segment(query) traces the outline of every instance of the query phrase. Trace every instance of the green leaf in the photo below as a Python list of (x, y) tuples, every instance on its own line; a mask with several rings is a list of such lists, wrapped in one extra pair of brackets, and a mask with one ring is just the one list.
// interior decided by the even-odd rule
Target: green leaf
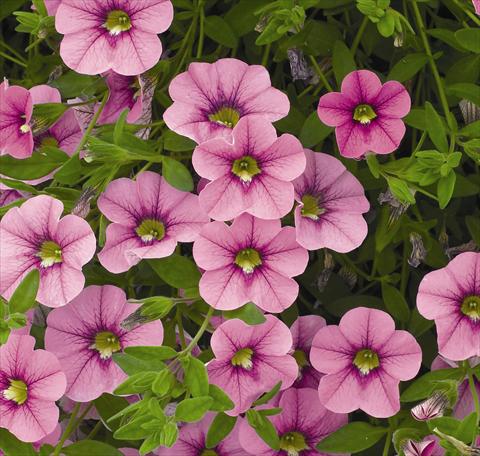
[(174, 254), (166, 258), (151, 260), (148, 261), (149, 264), (156, 273), (164, 282), (173, 287), (185, 289), (198, 287), (198, 283), (200, 279), (201, 275), (195, 263), (189, 258)]
[(470, 234), (477, 245), (478, 246), (480, 246), (480, 218), (474, 216), (468, 215), (465, 219), (466, 225)]
[(114, 144), (119, 145), (120, 145), (122, 137), (126, 122), (127, 117), (130, 111), (127, 107), (121, 113), (115, 124), (115, 125), (113, 133), (113, 138)]
[(177, 353), (174, 349), (168, 346), (129, 346), (124, 349), (125, 353), (141, 360), (148, 361), (153, 359), (160, 360), (167, 360), (175, 357)]
[(339, 429), (322, 440), (317, 446), (318, 451), (327, 453), (331, 452), (338, 453), (357, 453), (371, 447), (381, 439), (387, 433), (388, 429), (384, 427), (374, 426), (365, 422), (352, 422)]
[(448, 151), (448, 144), (446, 132), (444, 125), (440, 117), (435, 109), (430, 102), (426, 102), (425, 107), (426, 125), (428, 134), (430, 138), (436, 147), (440, 152), (447, 153)]
[(120, 424), (120, 419), (116, 420), (108, 421), (114, 415), (122, 410), (129, 405), (128, 401), (124, 398), (105, 393), (93, 401), (94, 402), (95, 408), (100, 416), (103, 423), (109, 430), (113, 431), (117, 430)]
[(478, 106), (480, 105), (480, 86), (472, 83), (456, 83), (450, 85), (446, 87), (446, 91), (448, 95), (452, 95), (462, 99), (466, 99), (470, 101)]
[(9, 301), (9, 309), (11, 313), (15, 312), (24, 313), (35, 305), (35, 301), (39, 285), (40, 275), (38, 269), (33, 269), (23, 279), (14, 292)]
[(160, 436), (160, 445), (168, 448), (174, 445), (178, 437), (178, 427), (176, 423), (170, 421), (165, 424), (161, 431)]
[(164, 143), (164, 147), (166, 150), (176, 152), (193, 151), (196, 145), (194, 141), (189, 138), (180, 135), (172, 131), (168, 131), (163, 135)]
[(466, 49), (472, 52), (476, 53), (480, 53), (480, 28), (467, 28), (465, 29), (457, 30), (455, 33), (455, 37), (460, 44)]
[(171, 370), (167, 368), (160, 371), (157, 375), (155, 379), (152, 384), (152, 391), (159, 396), (163, 396), (167, 394), (175, 384), (175, 378), (174, 374), (170, 371)]
[(428, 61), (428, 56), (422, 53), (412, 53), (414, 54), (409, 54), (399, 60), (393, 67), (390, 71), (387, 78), (389, 80), (395, 80), (401, 82), (407, 81), (417, 74), (426, 64)]
[(184, 372), (184, 384), (193, 397), (209, 396), (209, 380), (206, 368), (204, 363), (198, 359), (190, 356), (188, 358), (180, 359)]
[(386, 177), (390, 189), (395, 197), (402, 202), (405, 203), (415, 204), (415, 198), (406, 182), (400, 179), (393, 177)]
[(61, 452), (66, 456), (86, 456), (84, 455), (93, 456), (122, 456), (122, 453), (117, 449), (105, 443), (99, 441), (93, 440), (82, 440), (84, 441), (79, 441), (65, 447), (63, 447)]
[(351, 72), (356, 70), (356, 65), (353, 57), (350, 50), (343, 41), (337, 41), (334, 46), (333, 55), (333, 61), (332, 61), (334, 73), (339, 86), (347, 74)]
[(373, 176), (378, 179), (380, 176), (380, 167), (376, 154), (371, 153), (367, 153), (366, 156), (366, 161), (369, 169)]
[(209, 428), (206, 438), (206, 448), (213, 448), (227, 437), (233, 429), (235, 425), (237, 420), (237, 416), (232, 417), (221, 412), (216, 415)]
[(456, 176), (455, 172), (451, 169), (449, 173), (445, 177), (441, 177), (438, 182), (437, 192), (437, 196), (439, 201), (439, 205), (440, 209), (444, 209), (448, 204), (453, 194), (454, 188), (455, 188)]
[(220, 16), (213, 15), (205, 18), (205, 33), (209, 38), (218, 43), (226, 47), (231, 48), (235, 48), (238, 43), (238, 39), (235, 33), (227, 22)]
[(114, 353), (113, 358), (115, 362), (123, 371), (129, 375), (131, 375), (146, 372), (144, 371), (154, 370), (159, 371), (165, 368), (165, 364), (161, 360), (154, 358), (150, 358), (147, 360), (143, 360), (125, 353)]
[(377, 28), (380, 34), (384, 37), (389, 37), (393, 35), (395, 28), (395, 16), (390, 10), (386, 10), (385, 14), (377, 23)]
[(35, 456), (36, 454), (31, 443), (25, 443), (19, 440), (12, 434), (4, 428), (0, 428), (0, 448), (5, 454), (5, 456)]
[(193, 190), (194, 186), (192, 177), (187, 167), (182, 163), (170, 157), (164, 156), (162, 158), (162, 173), (167, 182), (176, 188), (184, 191), (189, 192)]
[(261, 405), (266, 404), (274, 397), (276, 396), (276, 395), (280, 390), (282, 382), (280, 381), (268, 392), (263, 395), (253, 403), (253, 406), (257, 406)]
[(280, 441), (279, 437), (275, 428), (269, 419), (259, 413), (259, 411), (253, 409), (249, 409), (246, 413), (247, 420), (249, 424), (264, 441), (268, 445), (275, 450), (280, 450)]
[(226, 411), (233, 410), (234, 404), (226, 393), (222, 389), (215, 385), (211, 384), (209, 386), (209, 396), (214, 400), (210, 407), (210, 410), (215, 411), (221, 412)]
[(410, 317), (410, 310), (405, 298), (398, 289), (389, 284), (385, 282), (382, 282), (381, 287), (382, 291), (382, 295), (386, 308), (391, 315), (397, 320), (401, 322), (408, 322)]
[[(114, 395), (127, 395), (131, 394), (142, 393), (150, 389), (153, 382), (156, 378), (156, 372), (150, 371), (141, 371), (130, 375), (127, 379), (114, 390)], [(116, 358), (114, 355), (114, 361), (118, 363)]]
[(205, 414), (209, 409), (213, 401), (212, 397), (206, 396), (202, 397), (187, 399), (185, 399), (181, 402), (178, 405), (175, 412), (175, 417), (177, 421), (194, 422), (199, 421)]
[(237, 318), (241, 320), (250, 325), (260, 324), (266, 321), (265, 317), (262, 311), (254, 304), (250, 302), (239, 308), (234, 310), (228, 311), (223, 311), (224, 318), (228, 319), (232, 319)]
[(333, 130), (332, 128), (327, 126), (321, 122), (316, 111), (313, 111), (307, 118), (304, 123), (300, 133), (300, 139), (304, 147), (312, 147), (324, 140)]

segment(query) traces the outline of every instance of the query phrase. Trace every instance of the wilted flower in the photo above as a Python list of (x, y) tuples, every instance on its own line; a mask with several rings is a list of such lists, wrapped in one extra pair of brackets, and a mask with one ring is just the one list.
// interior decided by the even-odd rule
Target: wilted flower
[(427, 255), (427, 252), (424, 246), (422, 236), (415, 232), (411, 232), (409, 238), (412, 245), (412, 250), (408, 262), (409, 265), (416, 268), (420, 265), (422, 261), (424, 261)]
[(480, 120), (480, 107), (476, 105), (472, 102), (464, 99), (459, 102), (459, 106), (463, 117), (465, 122), (465, 124), (469, 124), (478, 120)]
[(307, 80), (311, 78), (314, 72), (309, 66), (306, 61), (304, 56), (303, 51), (295, 48), (291, 48), (287, 50), (287, 54), (290, 64), (291, 72), (293, 81), (298, 80)]
[(388, 224), (391, 225), (397, 221), (408, 209), (410, 205), (407, 203), (402, 202), (396, 198), (393, 194), (389, 188), (387, 191), (379, 194), (378, 199), (379, 204), (387, 204), (390, 206), (391, 210), (389, 218)]
[(434, 393), (431, 397), (417, 405), (411, 409), (411, 413), (414, 418), (419, 421), (426, 421), (435, 418), (443, 416), (444, 411), (449, 404), (449, 400), (445, 393), (440, 391)]
[(90, 211), (90, 202), (96, 195), (95, 189), (91, 187), (86, 187), (82, 192), (78, 199), (75, 203), (71, 213), (85, 219)]

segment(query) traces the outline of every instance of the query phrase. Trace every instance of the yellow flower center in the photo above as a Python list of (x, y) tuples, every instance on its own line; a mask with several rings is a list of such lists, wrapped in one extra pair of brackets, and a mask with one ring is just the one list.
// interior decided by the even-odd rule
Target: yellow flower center
[(10, 380), (10, 386), (2, 392), (5, 399), (13, 401), (17, 404), (21, 405), (27, 401), (28, 395), (28, 390), (27, 386), (23, 381), (19, 380)]
[(299, 367), (301, 369), (309, 365), (309, 362), (307, 356), (305, 352), (301, 350), (295, 350), (293, 354), (294, 359), (296, 360), (297, 364)]
[(309, 218), (313, 220), (318, 220), (320, 215), (324, 214), (326, 209), (321, 208), (317, 198), (308, 194), (303, 195), (301, 200), (303, 205), (300, 211), (302, 216)]
[(101, 359), (110, 359), (113, 353), (118, 352), (121, 348), (120, 341), (116, 335), (109, 331), (102, 331), (97, 333), (95, 337), (95, 342), (89, 347), (98, 351), (100, 355)]
[(285, 434), (280, 438), (280, 449), (287, 452), (288, 456), (299, 456), (301, 451), (309, 449), (309, 447), (306, 442), (305, 437), (301, 433), (293, 431)]
[(363, 375), (367, 375), (373, 370), (380, 366), (378, 355), (373, 351), (369, 349), (364, 349), (359, 351), (358, 351), (353, 361), (353, 363), (359, 370)]
[(44, 241), (41, 245), (39, 251), (37, 255), (41, 260), (41, 267), (46, 268), (50, 267), (57, 263), (62, 263), (62, 252), (61, 248), (58, 244), (53, 241)]
[(258, 251), (252, 248), (246, 248), (239, 251), (236, 256), (235, 260), (235, 264), (241, 268), (247, 275), (253, 273), (254, 269), (262, 264), (261, 256)]
[(20, 129), (21, 133), (25, 134), (30, 132), (31, 131), (31, 127), (26, 123), (22, 125), (21, 124)]
[(258, 166), (257, 162), (253, 157), (249, 156), (245, 156), (239, 159), (238, 159), (233, 162), (232, 170), (233, 174), (237, 176), (244, 182), (251, 182), (253, 177), (261, 173), (261, 171)]
[(377, 117), (377, 115), (371, 106), (366, 104), (361, 104), (356, 107), (353, 115), (353, 119), (356, 121), (360, 122), (361, 124), (368, 125), (371, 121)]
[(160, 240), (164, 238), (165, 234), (165, 228), (163, 223), (157, 220), (153, 219), (144, 219), (141, 223), (135, 230), (137, 234), (141, 239), (145, 243), (149, 243), (155, 240)]
[(471, 295), (466, 297), (463, 301), (461, 306), (461, 310), (463, 314), (467, 316), (475, 322), (480, 321), (480, 296)]
[(210, 121), (229, 128), (233, 128), (238, 122), (240, 118), (239, 112), (233, 108), (229, 107), (222, 107), (216, 112), (209, 115), (208, 118)]
[(110, 34), (114, 36), (118, 35), (123, 32), (128, 31), (132, 26), (131, 21), (129, 15), (125, 12), (121, 10), (113, 10), (108, 13), (106, 21), (103, 25), (110, 33)]
[(231, 364), (234, 366), (239, 366), (243, 368), (243, 369), (250, 370), (253, 366), (252, 358), (253, 352), (253, 350), (249, 348), (245, 348), (236, 352), (234, 356), (233, 356), (231, 360)]

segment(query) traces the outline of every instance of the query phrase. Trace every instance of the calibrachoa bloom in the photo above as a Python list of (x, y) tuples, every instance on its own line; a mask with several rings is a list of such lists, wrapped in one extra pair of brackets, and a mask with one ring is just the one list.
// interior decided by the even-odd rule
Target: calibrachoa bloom
[(58, 422), (59, 410), (55, 403), (64, 393), (66, 385), (65, 375), (61, 370), (60, 363), (54, 355), (44, 350), (34, 350), (35, 339), (27, 335), (19, 336), (11, 334), (6, 344), (0, 346), (0, 426), (7, 429), (22, 441), (35, 442), (53, 432)]
[(419, 371), (422, 356), (421, 349), (413, 336), (406, 331), (396, 330), (393, 319), (384, 311), (362, 307), (348, 311), (343, 317), (338, 325), (329, 325), (319, 330), (313, 341), (310, 359), (315, 368), (326, 375), (320, 379), (319, 390), (320, 402), (331, 411), (345, 413), (360, 409), (377, 418), (393, 416), (400, 408), (398, 382), (412, 379)]
[(238, 319), (229, 320), (218, 327), (213, 334), (211, 340), (211, 347), (215, 357), (207, 366), (210, 382), (222, 388), (234, 403), (235, 407), (225, 413), (234, 416), (246, 411), (257, 397), (275, 386), (278, 382), (282, 381), (281, 390), (286, 389), (297, 379), (298, 369), (295, 359), (287, 354), (292, 347), (292, 336), (287, 326), (273, 315), (267, 315), (265, 322), (251, 327)]
[(169, 93), (174, 102), (165, 112), (163, 118), (170, 129), (199, 143), (221, 136), (231, 140), (231, 131), (241, 118), (252, 115), (261, 115), (271, 122), (281, 119), (287, 115), (290, 107), (288, 97), (279, 90), (272, 87), (268, 71), (261, 65), (249, 65), (237, 59), (223, 58), (211, 64), (202, 62), (191, 63), (187, 71), (175, 77), (171, 82), (169, 88)]
[(63, 306), (77, 296), (83, 288), (85, 279), (81, 268), (94, 256), (96, 245), (95, 236), (89, 224), (78, 216), (70, 215), (60, 218), (63, 211), (63, 204), (54, 198), (44, 195), (39, 195), (24, 202), (21, 207), (13, 207), (5, 214), (0, 222), (0, 262), (2, 266), (2, 273), (0, 277), (0, 294), (8, 300), (17, 286), (29, 271), (35, 268), (40, 271), (40, 284), (36, 300), (49, 307)]
[(197, 195), (178, 190), (168, 184), (163, 177), (155, 173), (147, 171), (138, 175), (136, 181), (126, 178), (113, 180), (98, 200), (99, 209), (112, 223), (106, 229), (106, 243), (103, 249), (98, 255), (100, 261), (107, 270), (116, 273), (125, 272), (144, 258), (160, 258), (169, 256), (173, 253), (178, 242), (191, 242), (195, 240), (203, 225), (210, 220), (199, 205)]
[(7, 206), (12, 203), (24, 197), (20, 192), (16, 190), (8, 189), (1, 184), (0, 185), (0, 207)]
[(67, 378), (67, 387), (66, 396), (75, 401), (86, 402), (95, 399), (105, 392), (111, 393), (127, 376), (112, 359), (112, 354), (122, 351), (125, 347), (139, 345), (161, 345), (163, 340), (163, 328), (161, 322), (157, 320), (137, 327), (128, 331), (119, 326), (123, 320), (140, 306), (139, 305), (127, 303), (125, 292), (118, 287), (107, 285), (103, 286), (88, 286), (70, 303), (65, 307), (53, 310), (48, 316), (45, 337), (45, 348), (55, 354), (61, 362)]
[(200, 235), (194, 244), (193, 251), (194, 258), (198, 266), (206, 271), (202, 276), (199, 285), (200, 293), (203, 299), (216, 309), (227, 310), (235, 309), (251, 301), (267, 312), (281, 312), (292, 304), (298, 295), (299, 285), (291, 277), (304, 273), (308, 260), (308, 252), (296, 242), (294, 227), (281, 227), (280, 220), (265, 221), (244, 213), (229, 226), (222, 222), (212, 222), (204, 226)]
[(338, 252), (348, 252), (360, 246), (369, 231), (362, 214), (368, 211), (370, 206), (361, 184), (345, 167), (339, 160), (329, 155), (305, 149), (307, 163), (304, 173), (293, 182), (295, 189), (295, 197), (299, 204), (295, 209), (296, 240), (304, 247), (310, 250), (328, 248)]
[(435, 321), (437, 331), (439, 352), (443, 356), (454, 361), (459, 361), (475, 356), (480, 356), (480, 253), (466, 252), (457, 256), (444, 268), (431, 272), (424, 276), (420, 284), (417, 297), (417, 306), (420, 313), (426, 318)]
[(412, 440), (408, 440), (402, 448), (405, 456), (426, 456), (443, 455), (444, 452), (438, 444), (436, 440), (426, 438), (420, 442), (416, 442)]
[(153, 67), (159, 61), (162, 51), (162, 43), (157, 35), (168, 29), (173, 19), (173, 7), (170, 0), (97, 0), (93, 2), (87, 2), (83, 0), (63, 0), (56, 11), (55, 26), (58, 32), (64, 35), (60, 48), (60, 54), (65, 64), (79, 73), (90, 74), (98, 74), (111, 69), (122, 75), (138, 75)]
[(312, 342), (314, 337), (320, 328), (326, 326), (325, 318), (315, 315), (299, 316), (290, 328), (293, 340), (292, 353), (299, 367), (299, 374), (297, 379), (293, 386), (297, 388), (318, 388), (319, 381), (322, 376), (318, 371), (311, 366), (310, 361), (310, 351), (312, 346)]
[(158, 456), (245, 456), (245, 452), (240, 445), (238, 433), (239, 433), (239, 423), (236, 424), (231, 433), (213, 448), (206, 448), (206, 437), (210, 426), (215, 416), (213, 413), (208, 413), (200, 422), (194, 423), (190, 423), (180, 428), (179, 436), (175, 445), (170, 448), (162, 447), (155, 451)]
[(230, 220), (245, 212), (264, 219), (275, 219), (283, 217), (292, 209), (294, 200), (294, 190), (291, 181), (304, 171), (306, 161), (301, 143), (293, 135), (285, 134), (277, 138), (275, 129), (268, 120), (258, 117), (250, 116), (241, 119), (232, 130), (233, 142), (229, 143), (223, 138), (212, 139), (197, 146), (192, 157), (192, 164), (199, 175), (211, 181), (200, 193), (200, 203), (214, 220)]
[(476, 14), (479, 15), (480, 15), (480, 0), (472, 0)]
[(296, 389), (292, 388), (282, 393), (278, 404), (272, 404), (283, 409), (279, 414), (269, 417), (280, 438), (280, 451), (272, 450), (244, 420), (240, 426), (240, 441), (244, 449), (251, 455), (268, 456), (282, 455), (295, 456), (302, 456), (327, 455), (327, 453), (321, 453), (316, 450), (316, 445), (326, 437), (347, 423), (348, 419), (347, 414), (339, 414), (331, 412), (324, 408), (320, 402), (316, 390), (311, 388)]
[(397, 149), (406, 131), (402, 118), (406, 116), (410, 110), (411, 102), (409, 94), (403, 85), (396, 81), (389, 81), (382, 85), (381, 81), (375, 73), (367, 70), (359, 70), (348, 74), (342, 82), (341, 91), (326, 94), (321, 97), (318, 108), (318, 114), (322, 122), (329, 126), (336, 127), (335, 133), (340, 152), (343, 156), (351, 158), (358, 158), (369, 152), (380, 154), (388, 154)]

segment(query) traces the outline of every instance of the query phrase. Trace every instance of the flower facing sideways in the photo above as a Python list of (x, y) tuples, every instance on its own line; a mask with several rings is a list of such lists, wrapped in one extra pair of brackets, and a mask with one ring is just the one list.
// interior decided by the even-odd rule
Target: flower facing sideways
[(317, 111), (321, 121), (325, 124), (336, 128), (336, 138), (341, 155), (351, 158), (361, 157), (368, 152), (373, 152), (379, 154), (388, 154), (398, 148), (406, 130), (404, 123), (401, 119), (407, 115), (410, 110), (411, 102), (409, 94), (403, 85), (396, 81), (389, 81), (382, 85), (380, 80), (376, 74), (367, 70), (359, 70), (348, 74), (342, 82), (341, 92), (328, 93), (321, 97)]
[(111, 355), (122, 351), (125, 347), (139, 345), (161, 345), (163, 340), (163, 327), (159, 320), (139, 326), (129, 331), (122, 328), (120, 323), (140, 306), (128, 303), (124, 291), (114, 286), (106, 285), (104, 286), (90, 286), (84, 289), (81, 294), (65, 307), (53, 310), (48, 316), (45, 343), (46, 349), (56, 355), (62, 364), (67, 378), (66, 396), (74, 401), (85, 402), (93, 400), (105, 392), (111, 393), (127, 376), (113, 360)]
[(295, 230), (291, 227), (281, 227), (280, 220), (262, 220), (243, 213), (229, 226), (222, 222), (212, 222), (204, 226), (200, 235), (194, 244), (193, 253), (195, 261), (199, 267), (205, 270), (199, 284), (200, 293), (203, 299), (216, 309), (227, 310), (235, 309), (251, 301), (267, 312), (281, 312), (292, 304), (298, 295), (299, 285), (291, 278), (304, 272), (308, 261), (308, 252), (295, 241)]
[(232, 130), (240, 119), (252, 115), (261, 115), (271, 123), (286, 116), (290, 107), (288, 97), (278, 89), (272, 87), (269, 72), (261, 65), (249, 65), (237, 59), (225, 58), (218, 60), (214, 63), (195, 62), (190, 64), (188, 70), (175, 77), (170, 84), (169, 93), (174, 102), (164, 113), (164, 121), (170, 129), (181, 135), (187, 136), (199, 144), (215, 137), (224, 137), (230, 140)]
[(294, 136), (287, 134), (277, 137), (274, 127), (264, 118), (251, 116), (241, 119), (232, 131), (233, 142), (229, 143), (223, 138), (212, 139), (197, 146), (192, 157), (192, 164), (199, 175), (211, 181), (199, 194), (200, 204), (214, 220), (230, 220), (245, 212), (263, 219), (276, 219), (285, 216), (292, 208), (294, 200), (294, 190), (291, 181), (302, 173), (305, 168), (305, 156), (301, 144)]
[(281, 390), (286, 389), (297, 379), (298, 369), (295, 359), (287, 354), (291, 348), (292, 344), (291, 334), (287, 326), (274, 316), (267, 314), (265, 322), (251, 327), (238, 319), (233, 319), (225, 322), (216, 329), (212, 336), (211, 345), (215, 358), (207, 364), (207, 368), (210, 382), (220, 387), (228, 395), (236, 406), (225, 413), (235, 416), (246, 411), (257, 397), (273, 388), (278, 382), (282, 381)]
[(63, 203), (46, 195), (39, 195), (24, 202), (21, 207), (13, 207), (5, 214), (0, 222), (0, 262), (2, 266), (2, 273), (0, 277), (0, 294), (8, 300), (18, 285), (28, 272), (36, 267), (40, 272), (40, 283), (36, 300), (49, 307), (63, 306), (77, 296), (83, 288), (85, 279), (81, 269), (94, 256), (96, 245), (95, 236), (89, 224), (78, 216), (70, 215), (60, 218), (63, 211)]
[(65, 375), (61, 370), (60, 363), (54, 355), (44, 350), (34, 350), (35, 339), (27, 335), (18, 336), (11, 334), (6, 344), (0, 346), (0, 427), (6, 428), (20, 440), (28, 442), (35, 442), (52, 433), (58, 424), (59, 410), (55, 403), (63, 395), (66, 385)]
[(419, 371), (422, 356), (421, 349), (413, 336), (406, 331), (396, 330), (393, 319), (386, 313), (379, 310), (360, 307), (349, 311), (343, 316), (338, 326), (330, 325), (320, 329), (314, 339), (310, 356), (313, 366), (320, 372), (326, 374), (320, 381), (319, 390), (320, 401), (327, 409), (339, 413), (347, 413), (360, 409), (374, 417), (383, 418), (395, 415), (400, 408), (398, 382), (412, 379)]

